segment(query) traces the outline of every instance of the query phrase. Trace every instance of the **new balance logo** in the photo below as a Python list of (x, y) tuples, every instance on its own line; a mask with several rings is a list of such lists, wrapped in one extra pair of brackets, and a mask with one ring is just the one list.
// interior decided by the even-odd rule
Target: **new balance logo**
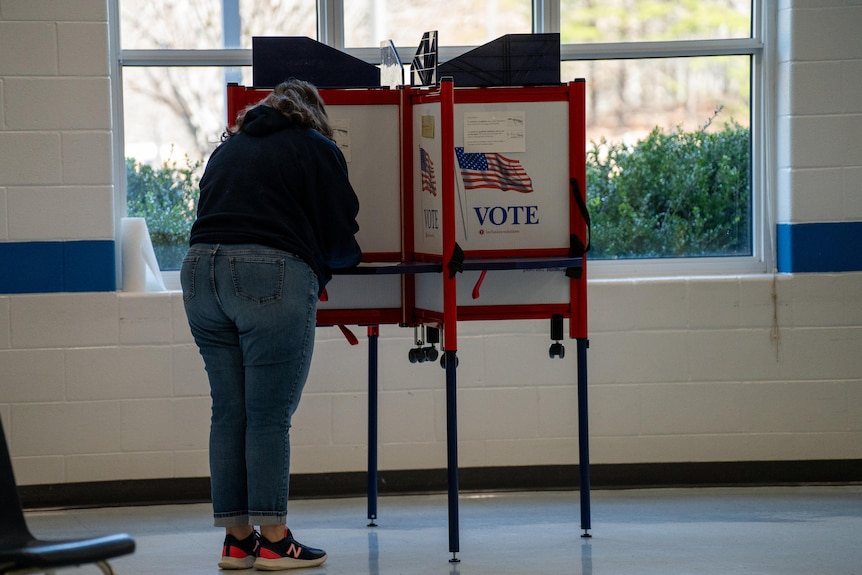
[(302, 552), (302, 547), (298, 546), (293, 543), (291, 543), (287, 549), (285, 553), (286, 556), (292, 556), (297, 559), (299, 559)]

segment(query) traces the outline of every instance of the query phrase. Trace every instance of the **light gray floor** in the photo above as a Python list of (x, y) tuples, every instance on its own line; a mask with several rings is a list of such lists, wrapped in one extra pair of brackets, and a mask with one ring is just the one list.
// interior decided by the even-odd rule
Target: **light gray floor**
[[(578, 492), (462, 494), (460, 501), (460, 564), (449, 563), (446, 494), (421, 496), (388, 496), (379, 498), (377, 528), (367, 527), (365, 498), (291, 501), (289, 522), (299, 541), (326, 549), (330, 557), (324, 566), (297, 571), (309, 575), (420, 574), (453, 575), (562, 574), (587, 575), (763, 574), (862, 575), (862, 486), (814, 486), (802, 487), (675, 489), (596, 491), (592, 492), (592, 539), (581, 538)], [(209, 504), (27, 512), (27, 521), (36, 536), (57, 537), (126, 532), (136, 538), (137, 552), (111, 562), (118, 574), (206, 575), (255, 571), (220, 571), (216, 566), (223, 534), (211, 525)], [(97, 574), (93, 566), (64, 573)]]

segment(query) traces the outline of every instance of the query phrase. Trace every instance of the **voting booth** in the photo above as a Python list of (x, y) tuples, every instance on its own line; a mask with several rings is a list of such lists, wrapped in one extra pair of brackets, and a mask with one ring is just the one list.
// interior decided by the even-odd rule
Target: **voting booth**
[[(369, 415), (368, 518), (373, 526), (377, 517), (376, 403), (377, 337), (380, 324), (413, 328), (415, 347), (408, 352), (410, 362), (439, 360), (445, 371), (447, 398), (447, 476), (449, 488), (449, 549), (454, 563), (459, 550), (457, 432), (457, 322), (538, 319), (549, 320), (550, 358), (563, 358), (566, 320), (569, 338), (577, 340), (581, 529), (590, 536), (586, 352), (587, 348), (586, 253), (589, 248), (589, 218), (584, 201), (586, 188), (585, 81), (536, 85), (458, 86), (456, 73), (430, 85), (387, 87), (342, 84), (343, 76), (303, 78), (307, 58), (326, 58), (327, 51), (309, 57), (307, 39), (282, 38), (256, 42), (255, 50), (276, 51), (253, 59), (268, 69), (254, 72), (271, 84), (294, 76), (317, 84), (335, 131), (335, 141), (344, 154), (352, 184), (360, 201), (358, 242), (363, 250), (362, 264), (353, 269), (336, 271), (319, 305), (318, 326), (340, 326), (353, 345), (359, 342), (349, 326), (366, 327), (369, 347)], [(227, 89), (229, 123), (245, 107), (263, 99), (273, 86), (248, 87), (231, 84)], [(452, 70), (476, 70), (469, 61), (449, 63)], [(291, 42), (298, 41), (297, 69), (291, 69)], [(547, 35), (539, 35), (541, 50), (548, 51)], [(373, 82), (373, 74), (362, 73), (362, 82)], [(525, 52), (527, 39), (518, 37), (517, 44)], [(506, 38), (506, 58), (513, 39)], [(488, 49), (478, 53), (488, 62)], [(327, 68), (326, 62), (318, 62), (317, 70)], [(349, 66), (342, 61), (330, 67)]]
[[(572, 135), (583, 132), (583, 82), (550, 87), (477, 89), (460, 89), (444, 80), (439, 91), (417, 91), (411, 95), (412, 129), (413, 258), (440, 262), (451, 257), (453, 249), (463, 261), (457, 283), (457, 320), (489, 320), (563, 317), (585, 320), (585, 301), (577, 291), (585, 285), (583, 253), (572, 246), (573, 237), (586, 236), (585, 225), (573, 196), (573, 182), (585, 180), (584, 146), (571, 146)], [(425, 275), (416, 277), (416, 315), (425, 320), (440, 319), (445, 310), (440, 278)], [(572, 325), (571, 337), (587, 336), (585, 328), (582, 333)]]

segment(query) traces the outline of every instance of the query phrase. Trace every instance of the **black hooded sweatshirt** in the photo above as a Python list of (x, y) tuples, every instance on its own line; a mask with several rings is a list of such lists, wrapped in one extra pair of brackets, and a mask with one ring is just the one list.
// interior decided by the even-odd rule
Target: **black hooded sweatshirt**
[(317, 275), (321, 292), (331, 278), (331, 270), (350, 267), (360, 263), (361, 252), (354, 236), (359, 229), (356, 220), (360, 204), (349, 181), (345, 159), (335, 143), (313, 129), (292, 126), (287, 118), (271, 107), (262, 105), (247, 111), (241, 132), (227, 139), (212, 153), (200, 183), (200, 197), (196, 219), (191, 230), (190, 244), (258, 244), (289, 252), (303, 259)]

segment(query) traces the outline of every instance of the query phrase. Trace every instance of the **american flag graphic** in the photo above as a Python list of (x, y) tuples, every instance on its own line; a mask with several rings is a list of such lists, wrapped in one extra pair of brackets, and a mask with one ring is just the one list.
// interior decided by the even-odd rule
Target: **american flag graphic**
[(464, 185), (466, 190), (483, 188), (529, 193), (534, 192), (531, 179), (519, 161), (507, 158), (497, 153), (465, 153), (463, 147), (456, 147), (456, 154)]
[(437, 196), (436, 180), (433, 163), (430, 156), (426, 150), (420, 147), (420, 159), (422, 183), (422, 191), (427, 192), (434, 196)]

